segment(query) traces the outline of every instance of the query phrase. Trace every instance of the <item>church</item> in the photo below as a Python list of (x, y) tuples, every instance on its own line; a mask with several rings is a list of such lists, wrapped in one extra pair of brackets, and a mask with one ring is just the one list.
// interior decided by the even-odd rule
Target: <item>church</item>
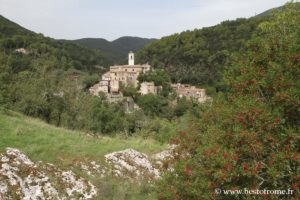
[[(102, 75), (102, 77), (101, 81), (97, 84), (90, 88), (90, 94), (98, 96), (99, 92), (101, 92), (113, 94), (119, 94), (120, 90), (120, 83), (124, 86), (132, 86), (136, 88), (138, 84), (139, 83), (137, 79), (140, 74), (142, 74), (146, 73), (151, 70), (151, 66), (148, 64), (135, 64), (134, 57), (134, 53), (131, 51), (128, 55), (128, 64), (126, 65), (120, 65), (110, 66), (110, 71)], [(156, 92), (156, 89), (150, 88), (146, 91), (150, 91), (151, 93)], [(146, 84), (149, 87), (155, 87), (154, 84)], [(145, 91), (144, 87), (145, 87), (145, 83), (143, 86), (143, 91)], [(144, 95), (147, 92), (143, 92)]]
[(138, 86), (138, 82), (137, 77), (138, 79), (139, 74), (143, 73), (143, 74), (151, 70), (151, 66), (149, 64), (137, 65), (135, 64), (134, 59), (134, 54), (135, 53), (131, 52), (128, 55), (128, 65), (121, 65), (111, 66), (109, 71), (112, 85), (111, 85), (114, 90), (117, 84), (113, 82), (118, 82), (124, 85), (124, 86), (128, 86), (130, 85), (136, 87)]

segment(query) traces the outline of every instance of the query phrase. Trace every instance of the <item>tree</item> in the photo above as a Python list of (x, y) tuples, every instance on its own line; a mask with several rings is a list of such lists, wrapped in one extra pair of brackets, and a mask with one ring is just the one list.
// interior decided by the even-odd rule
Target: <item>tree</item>
[(259, 30), (250, 43), (248, 54), (237, 57), (234, 65), (227, 72), (225, 78), (230, 90), (227, 95), (220, 95), (214, 99), (212, 106), (202, 107), (199, 122), (195, 119), (188, 130), (181, 131), (177, 136), (173, 138), (173, 142), (179, 145), (173, 172), (167, 173), (163, 180), (158, 184), (158, 199), (238, 199), (242, 196), (217, 194), (214, 189), (254, 189), (285, 190), (289, 188), (294, 190), (293, 197), (284, 195), (263, 195), (254, 197), (272, 199), (295, 198), (299, 196), (300, 169), (299, 155), (300, 83), (299, 79), (300, 75), (300, 42), (299, 38), (300, 30), (300, 12), (292, 8), (293, 4), (288, 4), (284, 10), (277, 13), (268, 22), (261, 24)]
[(155, 116), (167, 115), (165, 111), (168, 109), (164, 109), (168, 106), (168, 103), (166, 99), (160, 96), (155, 95), (151, 94), (147, 94), (149, 95), (144, 95), (139, 97), (137, 101), (137, 104), (142, 108), (146, 115)]
[(127, 97), (131, 97), (136, 100), (138, 98), (139, 94), (137, 88), (135, 88), (135, 87), (131, 85), (125, 86), (122, 84), (121, 83), (120, 90), (123, 94), (123, 95)]
[(0, 54), (0, 107), (8, 107), (9, 103), (9, 99), (10, 93), (9, 87), (11, 83), (10, 81), (11, 81), (9, 77), (10, 77), (11, 71), (7, 65), (3, 63), (2, 64), (2, 59), (3, 59)]

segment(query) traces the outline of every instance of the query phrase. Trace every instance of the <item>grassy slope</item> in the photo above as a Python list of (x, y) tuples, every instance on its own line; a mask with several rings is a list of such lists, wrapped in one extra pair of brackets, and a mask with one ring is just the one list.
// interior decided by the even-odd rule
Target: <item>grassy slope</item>
[(3, 152), (6, 147), (12, 147), (17, 148), (23, 151), (34, 161), (39, 161), (50, 162), (66, 170), (73, 169), (77, 174), (86, 178), (92, 182), (97, 187), (98, 191), (97, 200), (126, 200), (124, 199), (137, 200), (141, 199), (148, 200), (152, 200), (157, 199), (156, 194), (151, 184), (147, 183), (137, 183), (131, 182), (125, 179), (118, 179), (108, 176), (103, 178), (99, 176), (91, 177), (84, 173), (78, 166), (74, 166), (74, 162), (80, 162), (87, 163), (94, 161), (103, 165), (104, 158), (103, 156), (107, 153), (128, 148), (133, 148), (141, 152), (148, 154), (159, 152), (167, 147), (153, 140), (147, 140), (135, 137), (128, 139), (104, 137), (98, 138), (93, 137), (81, 132), (68, 130), (51, 126), (40, 120), (27, 117), (17, 113), (13, 113), (5, 114), (0, 111), (0, 152)]
[(146, 140), (139, 138), (124, 139), (115, 137), (114, 138), (106, 137), (96, 138), (80, 132), (68, 130), (62, 128), (58, 128), (47, 124), (39, 120), (31, 118), (15, 113), (6, 114), (0, 113), (0, 152), (4, 150), (7, 147), (14, 147), (26, 152), (29, 157), (35, 161), (40, 160), (57, 164), (63, 161), (67, 162), (76, 159), (103, 161), (103, 155), (110, 152), (121, 150), (128, 148), (133, 148), (144, 153), (153, 153), (161, 150), (165, 148), (165, 146), (153, 140)]

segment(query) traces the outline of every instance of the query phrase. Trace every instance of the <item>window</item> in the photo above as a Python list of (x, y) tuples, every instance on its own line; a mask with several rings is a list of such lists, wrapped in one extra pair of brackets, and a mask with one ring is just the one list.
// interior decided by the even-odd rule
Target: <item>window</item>
[(131, 70), (134, 71), (134, 69)]

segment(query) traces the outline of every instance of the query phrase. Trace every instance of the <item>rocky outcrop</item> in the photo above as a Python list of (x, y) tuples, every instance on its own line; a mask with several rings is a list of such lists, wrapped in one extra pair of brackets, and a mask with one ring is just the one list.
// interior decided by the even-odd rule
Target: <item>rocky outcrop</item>
[(11, 199), (36, 200), (45, 199), (92, 199), (97, 193), (96, 188), (88, 181), (80, 177), (78, 177), (71, 171), (63, 171), (51, 164), (45, 164), (41, 162), (34, 163), (22, 152), (17, 149), (7, 148), (5, 153), (0, 155), (0, 200)]
[(135, 181), (151, 181), (160, 178), (162, 174), (165, 170), (173, 170), (168, 161), (174, 159), (173, 152), (174, 146), (171, 146), (166, 150), (151, 156), (148, 156), (133, 149), (128, 149), (121, 151), (113, 152), (105, 155), (105, 163), (99, 164), (94, 161), (88, 162), (74, 162), (70, 169), (65, 171), (52, 164), (40, 161), (34, 162), (27, 157), (24, 153), (17, 149), (11, 148), (7, 148), (3, 154), (0, 154), (0, 200), (20, 199), (25, 200), (42, 200), (53, 199), (57, 200), (82, 199), (92, 199), (97, 197), (97, 189), (92, 183), (85, 179), (76, 175), (73, 171), (80, 170), (88, 176), (104, 178), (108, 176), (114, 176)]
[(167, 170), (172, 170), (171, 166), (168, 161), (174, 159), (173, 155), (173, 151), (176, 146), (168, 146), (170, 147), (166, 150), (156, 154), (150, 157), (133, 149), (128, 149), (121, 151), (115, 152), (105, 155), (106, 162), (110, 164), (112, 169), (112, 174), (116, 176), (138, 180), (139, 179), (144, 179), (151, 180), (160, 178), (162, 173)]
[(154, 178), (158, 178), (160, 177), (160, 173), (159, 169), (155, 168), (150, 161), (147, 155), (144, 154), (132, 149), (125, 149), (127, 150), (115, 152), (105, 155), (106, 161), (111, 164), (113, 174), (117, 176), (137, 179), (142, 177), (150, 179)]

